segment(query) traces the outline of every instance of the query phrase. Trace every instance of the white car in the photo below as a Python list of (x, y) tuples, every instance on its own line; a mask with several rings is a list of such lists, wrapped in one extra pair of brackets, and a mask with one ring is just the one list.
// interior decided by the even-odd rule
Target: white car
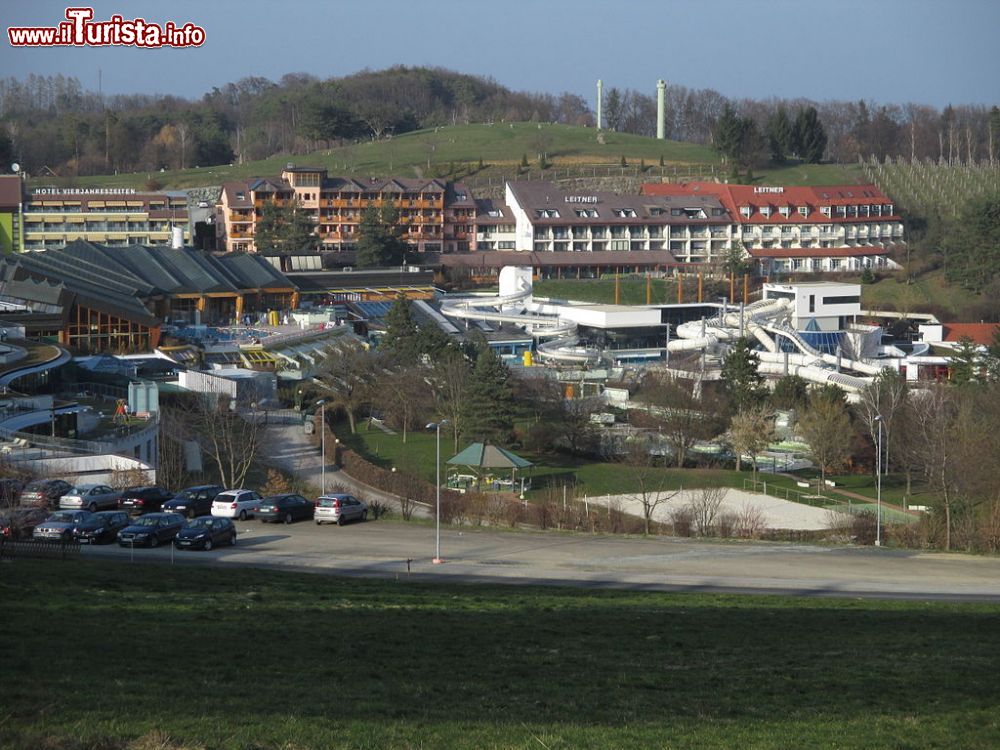
[(327, 523), (336, 523), (341, 526), (350, 520), (367, 521), (368, 507), (364, 501), (359, 500), (348, 494), (338, 493), (321, 496), (317, 501), (314, 513), (315, 524), (320, 525)]
[(211, 515), (216, 517), (237, 518), (243, 520), (254, 515), (255, 508), (260, 502), (262, 498), (257, 492), (250, 490), (236, 489), (222, 492), (217, 495), (212, 504)]

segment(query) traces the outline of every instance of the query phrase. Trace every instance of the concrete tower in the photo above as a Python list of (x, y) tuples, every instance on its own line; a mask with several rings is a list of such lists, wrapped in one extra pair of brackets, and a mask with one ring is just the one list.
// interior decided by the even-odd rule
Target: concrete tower
[(665, 139), (665, 81), (661, 79), (657, 83), (657, 133), (656, 137), (661, 140)]
[(603, 87), (602, 80), (598, 78), (597, 83), (597, 105), (596, 109), (597, 115), (597, 120), (596, 124), (599, 131), (602, 127), (602, 108), (603, 100), (602, 91)]

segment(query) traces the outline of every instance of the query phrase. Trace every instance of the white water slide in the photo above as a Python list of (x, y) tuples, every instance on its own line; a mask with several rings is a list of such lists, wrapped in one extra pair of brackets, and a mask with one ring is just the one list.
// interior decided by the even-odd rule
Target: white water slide
[[(811, 382), (834, 383), (851, 393), (859, 393), (882, 368), (863, 361), (846, 359), (820, 352), (803, 339), (790, 325), (791, 302), (784, 299), (766, 299), (750, 304), (742, 310), (729, 310), (712, 318), (684, 323), (677, 327), (678, 338), (668, 342), (669, 352), (690, 352), (732, 342), (743, 336), (752, 336), (765, 349), (758, 353), (761, 372), (774, 375), (796, 374)], [(473, 296), (442, 299), (441, 313), (446, 316), (465, 320), (510, 323), (521, 327), (538, 340), (537, 353), (544, 359), (572, 363), (593, 362), (599, 360), (601, 352), (597, 348), (580, 346), (575, 322), (561, 315), (559, 306), (535, 303), (532, 299), (532, 277), (530, 268), (508, 266), (501, 269), (498, 295)], [(798, 352), (780, 351), (779, 340), (781, 336), (790, 341)], [(840, 368), (851, 370), (867, 377), (839, 373)]]

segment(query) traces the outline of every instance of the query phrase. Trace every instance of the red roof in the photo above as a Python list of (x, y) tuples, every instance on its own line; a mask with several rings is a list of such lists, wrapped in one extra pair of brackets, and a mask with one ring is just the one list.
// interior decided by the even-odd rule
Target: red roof
[(987, 346), (993, 343), (996, 331), (1000, 328), (1000, 324), (972, 323), (951, 323), (943, 325), (943, 342), (957, 342), (964, 337), (971, 339), (977, 345)]
[[(747, 224), (832, 223), (867, 222), (874, 220), (901, 220), (893, 201), (874, 185), (854, 185), (809, 187), (803, 186), (771, 187), (696, 181), (679, 184), (642, 184), (641, 192), (646, 195), (676, 196), (709, 194), (719, 198), (735, 221)], [(820, 206), (853, 205), (874, 205), (893, 205), (892, 215), (847, 217), (825, 216), (820, 210)], [(740, 207), (751, 207), (749, 218), (740, 213)], [(760, 210), (769, 206), (772, 215), (766, 217)], [(779, 210), (783, 207), (789, 208), (789, 216), (783, 216)], [(804, 208), (808, 211), (804, 217), (798, 208)]]

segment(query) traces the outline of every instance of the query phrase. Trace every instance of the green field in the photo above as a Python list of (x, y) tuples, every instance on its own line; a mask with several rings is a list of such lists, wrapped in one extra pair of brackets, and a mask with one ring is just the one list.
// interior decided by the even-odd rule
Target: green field
[(1000, 605), (655, 593), (547, 588), (415, 584), (407, 581), (345, 580), (313, 574), (180, 566), (15, 561), (3, 566), (0, 703), (0, 746), (10, 750), (179, 750), (189, 748), (302, 750), (336, 748), (607, 748), (996, 747), (999, 742)]
[[(604, 131), (600, 144), (595, 129), (543, 123), (505, 123), (450, 126), (412, 132), (377, 142), (368, 141), (304, 154), (282, 154), (262, 161), (180, 170), (76, 178), (73, 185), (142, 188), (152, 177), (168, 189), (220, 185), (223, 181), (278, 174), (287, 163), (325, 167), (334, 175), (423, 177), (452, 175), (486, 181), (518, 176), (522, 155), (528, 159), (530, 169), (521, 178), (542, 179), (624, 175), (652, 181), (724, 176), (718, 154), (709, 146)], [(776, 184), (826, 184), (858, 182), (862, 175), (856, 165), (810, 165), (756, 170), (756, 182)], [(536, 156), (544, 151), (551, 168), (540, 171)], [(60, 180), (48, 177), (32, 181), (40, 185), (60, 184)], [(622, 155), (628, 162), (625, 171), (620, 168)], [(665, 167), (658, 166), (662, 157)]]

